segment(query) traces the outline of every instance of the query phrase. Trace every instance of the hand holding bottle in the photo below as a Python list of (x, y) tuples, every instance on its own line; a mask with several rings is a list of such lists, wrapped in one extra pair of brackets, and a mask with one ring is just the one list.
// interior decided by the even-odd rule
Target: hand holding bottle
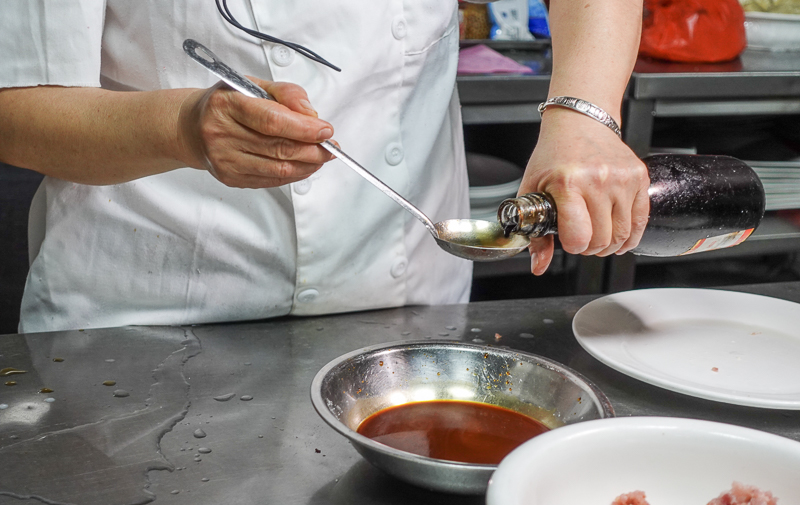
[[(615, 253), (622, 254), (637, 246), (647, 223), (649, 206), (648, 193), (649, 180), (646, 167), (626, 145), (606, 126), (567, 109), (553, 108), (547, 111), (536, 148), (529, 162), (518, 194), (544, 192), (552, 195), (558, 209), (558, 234), (563, 250), (572, 254), (607, 256)], [(553, 255), (554, 241), (552, 236), (531, 240), (531, 272), (539, 276), (547, 270)]]
[[(649, 256), (674, 256), (691, 254), (735, 246), (747, 239), (758, 226), (764, 215), (766, 205), (765, 190), (756, 172), (744, 162), (728, 156), (662, 154), (650, 156), (642, 160), (648, 171), (650, 182), (648, 190), (649, 216), (638, 246), (631, 251), (635, 254)], [(534, 192), (503, 201), (498, 210), (498, 220), (507, 234), (518, 233), (532, 237), (547, 237), (557, 232), (560, 211), (551, 195), (541, 192)]]

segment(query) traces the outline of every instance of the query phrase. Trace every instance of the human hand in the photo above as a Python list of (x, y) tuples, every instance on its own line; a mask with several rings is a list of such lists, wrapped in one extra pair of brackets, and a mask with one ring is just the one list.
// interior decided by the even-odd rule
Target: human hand
[(280, 186), (307, 178), (334, 156), (318, 144), (332, 137), (333, 129), (330, 124), (318, 118), (303, 89), (295, 84), (266, 81), (250, 77), (253, 81), (273, 96), (276, 101), (248, 97), (222, 83), (205, 90), (200, 90), (188, 96), (181, 108), (178, 129), (189, 166), (207, 170), (224, 185), (242, 188), (263, 188)]
[[(649, 177), (645, 165), (609, 128), (592, 119), (567, 109), (551, 107), (543, 121), (538, 142), (526, 168), (519, 194), (534, 192), (547, 192), (554, 198), (557, 208), (559, 239), (565, 252), (573, 254), (607, 256), (611, 254), (622, 254), (637, 246), (648, 220), (649, 208)], [(554, 247), (554, 236), (531, 240), (531, 272), (539, 276), (546, 271), (552, 259)]]

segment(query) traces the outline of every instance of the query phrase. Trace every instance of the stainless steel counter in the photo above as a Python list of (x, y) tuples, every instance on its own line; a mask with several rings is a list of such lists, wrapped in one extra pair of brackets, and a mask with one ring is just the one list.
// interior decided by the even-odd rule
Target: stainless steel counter
[[(133, 327), (37, 334), (0, 336), (0, 369), (15, 368), (28, 373), (2, 377), (0, 384), (0, 429), (0, 505), (29, 503), (125, 505), (150, 502), (177, 504), (368, 504), (483, 503), (483, 497), (461, 497), (432, 493), (395, 480), (367, 464), (345, 440), (320, 420), (309, 401), (309, 386), (317, 370), (336, 356), (370, 344), (410, 339), (449, 339), (507, 346), (552, 358), (583, 373), (609, 396), (618, 416), (663, 415), (716, 420), (756, 428), (800, 440), (800, 412), (740, 407), (698, 399), (647, 385), (610, 369), (585, 353), (572, 336), (571, 321), (576, 311), (594, 296), (475, 303), (466, 305), (406, 308), (315, 318), (288, 318), (263, 322), (187, 327)], [(739, 288), (800, 302), (800, 282)]]

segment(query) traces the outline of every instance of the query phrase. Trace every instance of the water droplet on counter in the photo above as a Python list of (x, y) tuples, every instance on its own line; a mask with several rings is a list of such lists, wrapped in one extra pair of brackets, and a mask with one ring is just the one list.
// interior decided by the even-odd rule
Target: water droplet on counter
[(484, 343), (485, 341), (483, 339), (479, 338), (476, 338), (472, 339), (472, 342), (479, 343)]
[(483, 330), (480, 328), (474, 327), (473, 329), (472, 327), (470, 331), (474, 333), (479, 333)]
[(49, 388), (44, 387), (39, 390), (39, 393), (50, 393), (54, 392), (53, 390)]
[(246, 366), (250, 366), (253, 364), (250, 362), (245, 362), (244, 365)]
[(240, 398), (240, 400), (245, 401), (249, 401), (253, 399), (253, 397), (249, 395), (242, 395)]
[(124, 397), (128, 397), (130, 393), (128, 391), (121, 389), (116, 389), (118, 390), (114, 390), (113, 395), (114, 397), (118, 397), (122, 398)]
[(8, 408), (9, 406), (6, 404), (0, 404), (0, 410), (3, 410)]
[(102, 385), (107, 386), (112, 386), (116, 385), (116, 381), (112, 380), (107, 380), (103, 382), (102, 381)]
[(176, 495), (180, 493), (180, 491), (178, 490), (173, 490), (172, 489), (171, 494)]
[(51, 403), (55, 401), (55, 398), (49, 397), (44, 399), (45, 402)]
[(16, 386), (17, 384), (17, 382), (15, 381), (6, 381), (5, 384), (7, 386)]
[(116, 362), (115, 361), (115, 359), (114, 359), (108, 358), (110, 359), (106, 359), (105, 362), (110, 363)]
[(322, 326), (318, 327), (315, 329), (318, 331), (323, 331), (324, 329), (324, 327), (320, 327)]
[(412, 333), (409, 331), (405, 331), (401, 333), (401, 335), (406, 336), (410, 335)]
[(212, 452), (213, 451), (209, 448), (205, 447), (200, 447), (199, 446), (198, 451), (200, 454), (208, 454)]
[(554, 322), (554, 320), (550, 319), (543, 319), (543, 323), (548, 324), (553, 324)]
[(63, 362), (64, 360), (64, 358), (57, 357), (52, 359), (54, 360), (52, 361), (57, 362)]
[(195, 457), (193, 461), (197, 462), (201, 462), (202, 460), (199, 456), (197, 457)]
[(198, 429), (193, 432), (193, 436), (196, 438), (203, 438), (207, 436), (205, 432), (201, 429)]
[(8, 368), (0, 369), (0, 376), (8, 376), (16, 374), (22, 374), (27, 373), (26, 371), (17, 369), (10, 367)]
[(202, 480), (200, 481), (205, 482), (209, 482), (209, 478), (205, 477), (204, 477), (200, 479)]
[(458, 328), (455, 326), (446, 326), (446, 329), (452, 331), (456, 330)]
[(447, 332), (439, 332), (438, 335), (441, 336), (449, 336), (449, 333)]
[(524, 339), (529, 339), (534, 338), (534, 335), (529, 333), (520, 333), (519, 336)]
[(221, 395), (214, 397), (214, 400), (222, 402), (227, 401), (234, 397), (236, 393), (226, 393), (228, 394)]

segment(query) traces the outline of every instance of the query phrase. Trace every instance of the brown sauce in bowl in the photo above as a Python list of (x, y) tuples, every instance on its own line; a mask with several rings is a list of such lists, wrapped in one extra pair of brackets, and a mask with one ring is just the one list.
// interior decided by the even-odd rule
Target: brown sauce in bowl
[(540, 421), (508, 409), (492, 405), (475, 402), (452, 400), (434, 400), (398, 405), (381, 410), (366, 418), (357, 429), (358, 433), (393, 448), (427, 457), (459, 462), (483, 464), (497, 464), (509, 453), (524, 442), (548, 430)]

